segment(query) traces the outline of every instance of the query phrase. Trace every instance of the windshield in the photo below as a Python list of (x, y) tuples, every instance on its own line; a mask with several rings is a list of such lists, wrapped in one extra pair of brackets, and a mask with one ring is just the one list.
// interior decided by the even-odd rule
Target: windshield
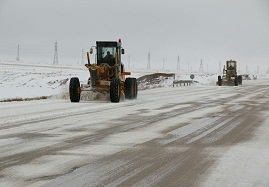
[(98, 54), (97, 55), (97, 64), (100, 65), (101, 63), (105, 63), (103, 62), (106, 57), (111, 55), (111, 58), (115, 58), (116, 51), (116, 47), (105, 47), (99, 46), (97, 49)]
[(230, 70), (234, 70), (235, 68), (235, 62), (228, 62), (227, 64), (227, 68)]

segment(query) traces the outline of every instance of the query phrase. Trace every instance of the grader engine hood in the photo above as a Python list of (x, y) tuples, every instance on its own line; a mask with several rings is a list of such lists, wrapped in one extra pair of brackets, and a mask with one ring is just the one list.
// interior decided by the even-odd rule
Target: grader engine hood
[(110, 68), (109, 65), (105, 64), (101, 66), (97, 66), (96, 68), (97, 72), (97, 77), (109, 77), (110, 76), (109, 73)]

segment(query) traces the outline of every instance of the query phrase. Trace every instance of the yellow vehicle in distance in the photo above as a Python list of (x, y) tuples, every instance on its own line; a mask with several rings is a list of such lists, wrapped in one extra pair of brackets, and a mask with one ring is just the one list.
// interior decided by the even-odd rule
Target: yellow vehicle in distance
[(220, 86), (237, 86), (242, 84), (242, 76), (237, 74), (237, 62), (234, 60), (230, 60), (226, 61), (226, 67), (225, 65), (223, 69), (223, 73), (222, 77), (221, 75), (218, 76), (218, 80), (217, 84)]

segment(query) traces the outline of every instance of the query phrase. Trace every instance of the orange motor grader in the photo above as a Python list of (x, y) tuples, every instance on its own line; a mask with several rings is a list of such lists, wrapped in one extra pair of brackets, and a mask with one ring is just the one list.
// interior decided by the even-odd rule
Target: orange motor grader
[(89, 70), (90, 76), (87, 84), (80, 84), (79, 77), (73, 77), (70, 79), (69, 90), (69, 94), (71, 102), (79, 102), (80, 98), (81, 92), (86, 91), (109, 92), (110, 96), (110, 102), (116, 103), (120, 101), (121, 96), (125, 96), (125, 98), (130, 99), (136, 99), (138, 91), (137, 86), (137, 82), (136, 78), (129, 77), (125, 78), (126, 75), (131, 75), (131, 73), (125, 71), (124, 66), (121, 60), (121, 55), (124, 54), (124, 50), (121, 45), (121, 38), (117, 41), (97, 41), (95, 46), (96, 52), (95, 56), (96, 62), (91, 65), (90, 59), (90, 55), (93, 54), (93, 47), (87, 54), (88, 63), (84, 65)]
[(226, 61), (226, 68), (224, 65), (223, 74), (221, 77), (219, 74), (218, 79), (217, 85), (218, 84), (220, 86), (237, 86), (242, 84), (242, 76), (240, 75), (238, 75), (237, 68), (237, 62), (234, 60), (230, 60)]

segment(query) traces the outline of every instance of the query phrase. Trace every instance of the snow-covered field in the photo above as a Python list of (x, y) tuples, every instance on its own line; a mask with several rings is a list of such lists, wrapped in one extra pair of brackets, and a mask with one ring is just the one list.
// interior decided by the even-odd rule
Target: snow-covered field
[(44, 96), (55, 96), (59, 95), (61, 90), (67, 85), (69, 78), (75, 76), (83, 77), (87, 78), (88, 77), (86, 69), (83, 72), (83, 67), (66, 67), (45, 65), (16, 63), (5, 63), (1, 62), (0, 65), (0, 76), (1, 80), (0, 85), (1, 90), (0, 99), (3, 100), (7, 99), (24, 98), (32, 98)]
[[(64, 99), (68, 98), (68, 89), (69, 81), (71, 77), (78, 77), (82, 83), (86, 83), (89, 77), (89, 73), (86, 67), (82, 65), (72, 66), (50, 65), (34, 64), (20, 63), (4, 62), (0, 62), (0, 86), (1, 90), (0, 95), (0, 101), (7, 100), (37, 99), (51, 97), (60, 99)], [(165, 71), (151, 70), (133, 69), (129, 69), (126, 71), (131, 71), (132, 75), (131, 76), (137, 78), (144, 75), (149, 74), (160, 72), (169, 73), (176, 73), (176, 79), (190, 80), (190, 76), (191, 72)], [(200, 83), (196, 85), (214, 85), (217, 79), (217, 75), (202, 73), (194, 73), (196, 76), (195, 81)], [(149, 88), (168, 86), (172, 86), (173, 80), (163, 80), (157, 85), (153, 85), (146, 87)], [(140, 85), (140, 88), (143, 89), (143, 85)], [(93, 96), (88, 98), (94, 98)]]

